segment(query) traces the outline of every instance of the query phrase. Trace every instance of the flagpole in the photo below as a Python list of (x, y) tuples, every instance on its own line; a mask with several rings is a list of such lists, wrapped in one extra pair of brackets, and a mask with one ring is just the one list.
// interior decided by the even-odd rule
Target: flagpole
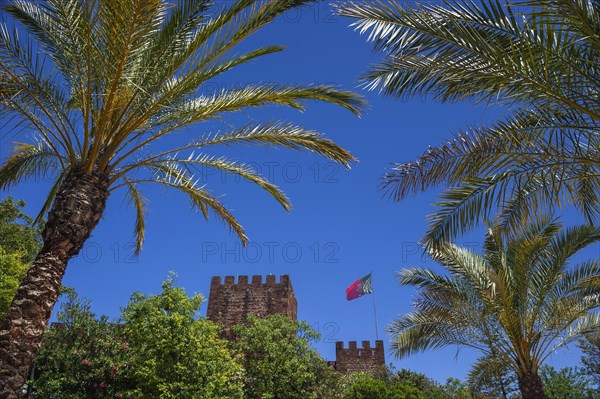
[(378, 325), (376, 307), (375, 292), (374, 288), (372, 272), (371, 273), (371, 278), (372, 290), (372, 294), (374, 310), (375, 327), (376, 333), (376, 340), (379, 340), (378, 333)]

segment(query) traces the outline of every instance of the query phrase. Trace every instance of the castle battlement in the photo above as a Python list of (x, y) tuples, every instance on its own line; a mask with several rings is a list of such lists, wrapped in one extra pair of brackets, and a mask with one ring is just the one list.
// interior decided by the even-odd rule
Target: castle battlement
[(273, 275), (266, 275), (266, 282), (263, 281), (263, 276), (259, 275), (253, 275), (249, 281), (249, 276), (238, 276), (237, 279), (233, 276), (225, 276), (224, 283), (221, 276), (213, 276), (211, 282), (211, 291), (213, 287), (237, 285), (242, 286), (252, 285), (253, 286), (265, 286), (272, 287), (283, 286), (291, 289), (291, 281), (289, 275), (281, 275), (278, 282), (277, 280), (277, 276)]
[(249, 276), (239, 276), (236, 283), (235, 276), (227, 276), (223, 279), (219, 276), (212, 277), (207, 312), (207, 319), (220, 324), (224, 327), (223, 337), (232, 339), (232, 327), (246, 322), (247, 317), (250, 313), (262, 318), (272, 314), (282, 314), (293, 320), (297, 320), (297, 303), (289, 275), (281, 275), (278, 282), (276, 275), (266, 275), (266, 282), (261, 275), (253, 275), (249, 281)]
[(357, 346), (357, 341), (349, 341), (346, 349), (341, 341), (336, 342), (336, 354), (335, 369), (341, 372), (348, 372), (369, 371), (385, 365), (385, 354), (382, 340), (375, 340), (375, 347), (371, 347), (371, 341), (366, 340), (361, 342), (361, 346)]

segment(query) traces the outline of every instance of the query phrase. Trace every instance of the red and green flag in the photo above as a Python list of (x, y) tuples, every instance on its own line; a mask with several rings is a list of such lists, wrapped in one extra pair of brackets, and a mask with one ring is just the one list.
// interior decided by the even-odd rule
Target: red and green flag
[(367, 294), (372, 294), (373, 292), (371, 273), (357, 280), (351, 285), (346, 289), (347, 300), (350, 301), (360, 297)]

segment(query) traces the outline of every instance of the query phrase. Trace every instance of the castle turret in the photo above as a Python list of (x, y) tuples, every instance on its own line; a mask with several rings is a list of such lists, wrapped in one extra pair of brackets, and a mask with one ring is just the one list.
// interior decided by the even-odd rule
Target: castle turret
[(232, 327), (245, 322), (248, 315), (252, 314), (262, 318), (275, 314), (282, 314), (293, 320), (297, 320), (297, 303), (289, 276), (281, 275), (278, 282), (275, 275), (267, 275), (264, 283), (261, 275), (253, 275), (250, 282), (247, 276), (239, 276), (236, 283), (234, 276), (226, 276), (223, 284), (220, 276), (212, 277), (207, 312), (207, 318), (212, 321), (221, 324), (224, 328), (223, 336), (228, 339), (232, 337)]
[(334, 364), (335, 370), (345, 373), (372, 371), (385, 365), (385, 358), (383, 340), (377, 340), (373, 349), (370, 341), (362, 341), (362, 346), (358, 347), (356, 341), (348, 341), (348, 348), (344, 348), (344, 342), (336, 341), (336, 360)]

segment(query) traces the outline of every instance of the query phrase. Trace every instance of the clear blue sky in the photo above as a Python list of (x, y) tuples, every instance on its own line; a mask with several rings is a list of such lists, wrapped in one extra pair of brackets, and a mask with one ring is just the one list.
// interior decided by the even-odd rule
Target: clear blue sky
[[(288, 14), (254, 36), (244, 47), (268, 44), (286, 45), (288, 50), (255, 61), (228, 74), (208, 88), (227, 87), (244, 82), (282, 82), (336, 84), (346, 89), (356, 89), (366, 96), (371, 106), (361, 119), (335, 106), (312, 102), (305, 113), (274, 107), (245, 112), (227, 120), (234, 125), (254, 120), (290, 120), (322, 132), (352, 152), (361, 161), (348, 170), (311, 154), (250, 147), (229, 148), (226, 154), (252, 163), (283, 188), (293, 201), (294, 209), (290, 214), (259, 189), (229, 176), (206, 173), (207, 187), (215, 193), (225, 195), (224, 200), (246, 228), (252, 242), (246, 251), (219, 221), (204, 222), (200, 215), (191, 212), (186, 198), (172, 191), (151, 190), (146, 193), (150, 200), (145, 247), (139, 259), (132, 258), (133, 212), (118, 191), (112, 195), (104, 218), (80, 255), (69, 266), (63, 282), (92, 300), (95, 313), (116, 317), (134, 290), (156, 293), (170, 270), (177, 272), (179, 284), (189, 292), (208, 294), (211, 275), (290, 274), (299, 304), (298, 315), (323, 334), (323, 341), (315, 345), (325, 358), (334, 359), (334, 340), (375, 340), (372, 300), (369, 296), (347, 303), (344, 289), (358, 278), (373, 270), (381, 337), (388, 341), (385, 329), (390, 321), (411, 309), (414, 290), (397, 285), (395, 272), (404, 267), (433, 263), (422, 259), (417, 244), (426, 228), (426, 215), (431, 212), (435, 193), (430, 192), (398, 204), (388, 202), (376, 188), (390, 162), (413, 159), (430, 145), (437, 145), (450, 136), (450, 132), (473, 123), (482, 123), (500, 116), (501, 112), (470, 104), (440, 104), (425, 98), (399, 101), (357, 88), (356, 80), (377, 57), (365, 39), (348, 27), (350, 21), (331, 15), (329, 4), (322, 3)], [(413, 356), (399, 361), (387, 354), (387, 359), (400, 368), (411, 368), (442, 382), (450, 376), (463, 378), (476, 356), (470, 351), (452, 348)], [(0, 193), (26, 199), (29, 213), (36, 213), (42, 202), (41, 192), (49, 185), (44, 182), (32, 182), (13, 191)], [(575, 365), (579, 360), (579, 351), (574, 347), (554, 355), (550, 362), (556, 366)], [(201, 124), (180, 133), (181, 138), (190, 138), (214, 128), (215, 124)], [(1, 142), (0, 156), (6, 156), (9, 143)], [(591, 250), (594, 256), (600, 255), (600, 246)], [(474, 234), (464, 241), (480, 238)]]

